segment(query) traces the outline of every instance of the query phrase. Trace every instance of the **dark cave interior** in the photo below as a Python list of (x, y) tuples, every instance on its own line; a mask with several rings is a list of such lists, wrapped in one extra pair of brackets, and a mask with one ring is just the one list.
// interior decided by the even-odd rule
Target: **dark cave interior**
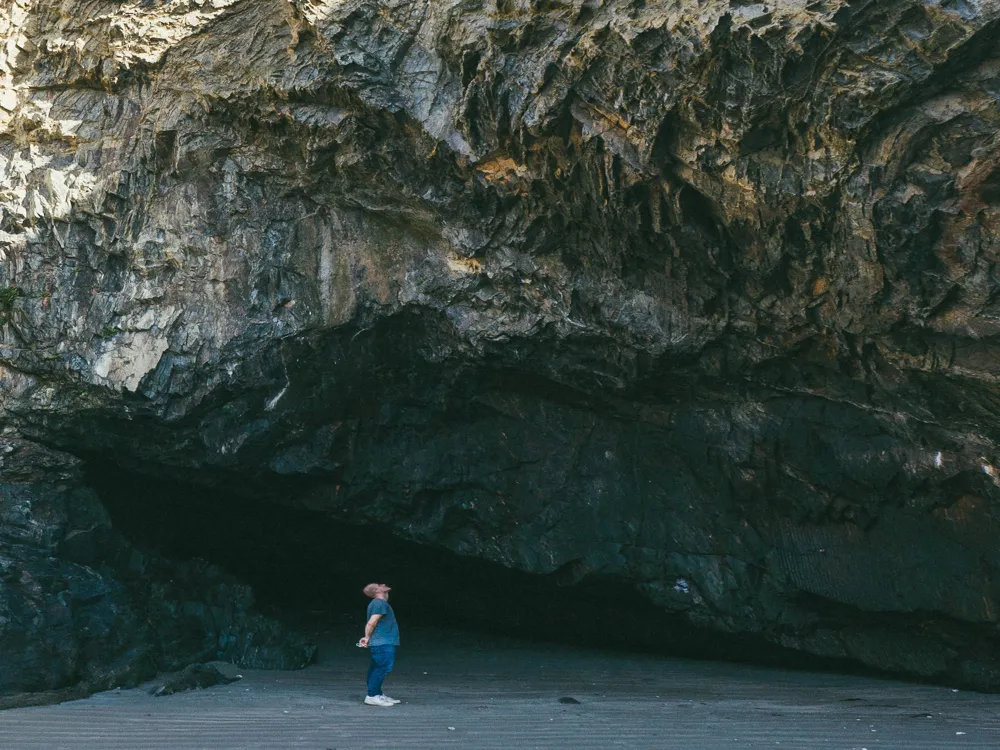
[(91, 462), (88, 466), (89, 479), (110, 514), (114, 527), (139, 549), (177, 561), (199, 558), (217, 565), (254, 588), (259, 610), (307, 633), (349, 628), (361, 632), (366, 601), (360, 589), (370, 581), (385, 582), (393, 587), (392, 602), (404, 632), (406, 627), (456, 629), (558, 643), (799, 668), (857, 671), (854, 667), (777, 647), (756, 638), (697, 629), (676, 616), (658, 609), (618, 579), (591, 578), (571, 585), (558, 572), (544, 577), (511, 570), (502, 566), (396, 538), (384, 529), (348, 525), (331, 520), (320, 513), (269, 501), (255, 500), (190, 483), (128, 473), (110, 462)]

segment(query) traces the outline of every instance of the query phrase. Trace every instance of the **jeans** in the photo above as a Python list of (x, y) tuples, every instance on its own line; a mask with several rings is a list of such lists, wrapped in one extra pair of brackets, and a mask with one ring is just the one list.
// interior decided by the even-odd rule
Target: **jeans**
[(389, 673), (393, 670), (396, 646), (392, 645), (370, 646), (369, 648), (371, 659), (368, 670), (367, 679), (367, 694), (371, 697), (382, 694), (382, 684)]

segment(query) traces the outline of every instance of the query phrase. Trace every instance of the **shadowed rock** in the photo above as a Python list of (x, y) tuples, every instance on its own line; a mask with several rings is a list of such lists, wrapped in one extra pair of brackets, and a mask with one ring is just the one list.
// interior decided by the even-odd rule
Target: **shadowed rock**
[[(0, 437), (0, 652), (4, 658), (0, 678), (0, 696), (10, 696), (0, 707), (62, 701), (122, 685), (133, 686), (162, 670), (177, 670), (193, 660), (222, 659), (249, 667), (290, 669), (307, 665), (315, 655), (315, 645), (255, 611), (252, 590), (204, 561), (174, 562), (141, 553), (115, 532), (95, 493), (82, 484), (78, 459), (28, 442)], [(18, 694), (38, 690), (39, 700)]]
[[(995, 3), (904, 0), (648, 3), (639, 0), (471, 3), (271, 0), (209, 4), (0, 0), (0, 356), (0, 411), (11, 430), (103, 465), (317, 513), (571, 585), (617, 580), (687, 626), (882, 669), (992, 689), (998, 686), (1000, 437), (998, 249), (1000, 245), (1000, 10)], [(19, 559), (3, 575), (58, 578), (65, 557), (29, 565)], [(108, 601), (100, 583), (80, 573), (81, 600)], [(4, 653), (31, 654), (34, 644), (9, 641)], [(90, 527), (71, 545), (92, 545)]]
[(201, 689), (218, 685), (224, 685), (239, 681), (240, 676), (231, 678), (226, 676), (215, 666), (208, 664), (193, 664), (188, 666), (179, 673), (170, 676), (160, 684), (153, 687), (148, 692), (154, 697), (161, 697), (188, 690)]

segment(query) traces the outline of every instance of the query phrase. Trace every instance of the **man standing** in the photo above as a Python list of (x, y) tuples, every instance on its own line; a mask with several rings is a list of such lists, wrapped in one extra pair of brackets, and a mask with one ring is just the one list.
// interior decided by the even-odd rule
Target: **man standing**
[(382, 693), (382, 685), (385, 678), (393, 669), (396, 649), (400, 643), (398, 625), (392, 608), (388, 602), (390, 587), (384, 584), (372, 583), (364, 587), (363, 593), (373, 600), (368, 604), (365, 632), (358, 645), (369, 649), (371, 657), (367, 679), (367, 695), (364, 704), (388, 707), (401, 702)]

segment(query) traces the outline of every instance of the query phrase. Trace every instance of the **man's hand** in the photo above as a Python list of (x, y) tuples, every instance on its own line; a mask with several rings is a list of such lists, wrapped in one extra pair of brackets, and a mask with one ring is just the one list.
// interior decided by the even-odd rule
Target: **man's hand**
[(359, 641), (358, 645), (362, 647), (363, 648), (368, 648), (369, 640), (371, 639), (367, 636), (363, 636)]

